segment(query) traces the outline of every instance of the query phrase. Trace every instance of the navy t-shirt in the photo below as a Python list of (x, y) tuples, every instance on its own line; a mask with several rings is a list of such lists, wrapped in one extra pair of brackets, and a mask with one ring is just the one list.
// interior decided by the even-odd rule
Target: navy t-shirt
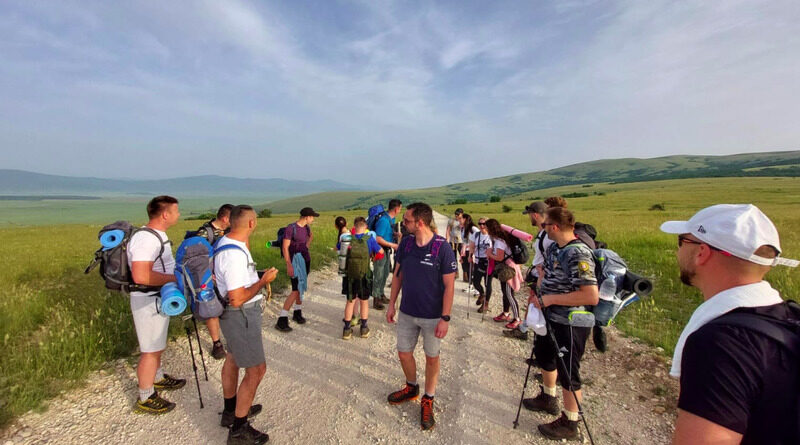
[[(397, 262), (402, 272), (402, 299), (400, 307), (401, 312), (414, 317), (432, 319), (440, 318), (442, 314), (444, 287), (442, 275), (454, 273), (458, 270), (455, 253), (443, 237), (437, 235), (427, 244), (421, 247), (417, 246), (413, 234), (403, 238), (397, 253)], [(436, 258), (431, 257), (433, 243), (435, 238), (439, 238), (439, 250)]]

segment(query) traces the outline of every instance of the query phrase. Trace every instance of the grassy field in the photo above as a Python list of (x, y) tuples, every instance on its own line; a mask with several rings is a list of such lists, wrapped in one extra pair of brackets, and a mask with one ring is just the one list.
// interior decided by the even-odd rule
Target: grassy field
[[(0, 335), (5, 353), (0, 361), (0, 427), (17, 415), (42, 405), (47, 399), (80, 382), (90, 372), (112, 359), (130, 355), (136, 347), (128, 300), (124, 296), (106, 291), (96, 271), (87, 276), (82, 273), (98, 245), (96, 235), (102, 223), (0, 228), (0, 282), (4, 283), (0, 298)], [(655, 291), (652, 297), (624, 312), (618, 320), (618, 327), (625, 332), (671, 353), (681, 329), (701, 299), (697, 292), (680, 284), (675, 260), (676, 238), (659, 232), (658, 226), (666, 219), (686, 219), (702, 207), (720, 202), (756, 204), (770, 216), (779, 228), (785, 256), (800, 258), (800, 178), (728, 178), (724, 179), (684, 180), (565, 187), (523, 193), (502, 202), (435, 207), (439, 211), (449, 215), (458, 206), (475, 216), (494, 217), (505, 223), (524, 229), (530, 228), (527, 217), (520, 212), (531, 199), (556, 194), (585, 193), (589, 196), (568, 199), (579, 220), (593, 224), (599, 230), (599, 237), (626, 259), (633, 270), (655, 279)], [(292, 215), (261, 219), (251, 243), (254, 257), (260, 268), (274, 266), (284, 271), (277, 249), (266, 249), (264, 243), (274, 238), (278, 228), (295, 219)], [(336, 238), (332, 222), (335, 214), (344, 214), (351, 222), (354, 215), (365, 212), (324, 212), (314, 225), (313, 269), (333, 260), (336, 254), (331, 250)], [(777, 268), (767, 278), (783, 295), (797, 299), (800, 283), (797, 270)], [(117, 204), (121, 216), (131, 214), (134, 222), (143, 222), (143, 202)], [(180, 240), (185, 230), (197, 228), (200, 221), (183, 221), (168, 232), (172, 240)], [(110, 222), (117, 218), (108, 209), (94, 215)], [(276, 290), (289, 282), (283, 272), (275, 285)], [(648, 210), (655, 204), (661, 204), (665, 211)], [(177, 322), (173, 326), (173, 335), (180, 335)]]

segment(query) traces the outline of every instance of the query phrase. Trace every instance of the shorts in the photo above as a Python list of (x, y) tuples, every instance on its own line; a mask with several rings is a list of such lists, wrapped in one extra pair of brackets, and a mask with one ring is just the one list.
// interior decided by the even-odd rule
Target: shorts
[[(295, 277), (290, 277), (291, 283), (291, 287), (292, 291), (298, 291), (299, 281), (299, 279)], [(305, 261), (306, 271), (307, 278), (310, 273), (310, 261)]]
[(568, 349), (563, 356), (564, 361), (568, 369), (563, 368), (557, 356), (557, 350), (549, 335), (542, 336), (536, 335), (534, 342), (534, 354), (541, 368), (546, 371), (554, 371), (558, 368), (558, 378), (562, 388), (568, 389), (571, 382), (573, 390), (581, 390), (580, 362), (584, 353), (587, 341), (591, 333), (592, 328), (584, 327), (575, 327), (550, 321), (549, 325), (552, 329), (559, 347)]
[(240, 368), (249, 368), (265, 363), (265, 356), (262, 335), (262, 315), (261, 300), (255, 302), (247, 303), (240, 308), (228, 306), (220, 317), (220, 325), (222, 333), (225, 339), (228, 352), (232, 355), (236, 364)]
[(414, 317), (398, 311), (397, 330), (397, 350), (400, 352), (413, 352), (417, 344), (418, 338), (421, 332), (423, 339), (423, 349), (427, 357), (438, 357), (440, 352), (441, 343), (441, 339), (435, 336), (435, 329), (439, 322), (440, 318), (431, 319)]
[(361, 300), (368, 300), (371, 295), (372, 286), (371, 281), (368, 276), (363, 277), (365, 278), (352, 280), (345, 278), (345, 293), (348, 302), (355, 300), (357, 298)]
[(130, 298), (132, 314), (139, 345), (140, 352), (147, 353), (163, 351), (166, 347), (166, 343), (170, 317), (160, 312), (160, 302), (161, 298), (156, 294), (152, 296), (144, 294), (131, 294)]

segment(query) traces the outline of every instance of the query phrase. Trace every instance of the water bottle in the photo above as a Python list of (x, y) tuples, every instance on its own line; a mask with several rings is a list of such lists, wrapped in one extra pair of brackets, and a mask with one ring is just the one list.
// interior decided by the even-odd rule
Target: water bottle
[(210, 301), (214, 296), (213, 289), (212, 289), (208, 287), (205, 287), (200, 290), (198, 297), (199, 301), (205, 302), (206, 301)]
[(344, 276), (346, 273), (346, 265), (347, 253), (351, 243), (352, 236), (349, 234), (345, 234), (340, 237), (340, 247), (338, 253), (338, 269), (339, 275)]

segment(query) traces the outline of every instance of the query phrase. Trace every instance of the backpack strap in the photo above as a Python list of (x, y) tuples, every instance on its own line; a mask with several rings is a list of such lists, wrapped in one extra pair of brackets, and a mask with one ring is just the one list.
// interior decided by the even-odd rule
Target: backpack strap
[(790, 351), (800, 359), (800, 335), (794, 332), (787, 326), (788, 322), (757, 314), (741, 312), (734, 312), (720, 316), (708, 324), (733, 326), (750, 330), (758, 333), (775, 341)]
[[(234, 244), (228, 244), (215, 248), (210, 260), (210, 266), (212, 277), (215, 273), (214, 268), (216, 255), (229, 250), (237, 250), (241, 252), (245, 255), (247, 261), (249, 258), (246, 251), (239, 246)], [(220, 300), (227, 305), (227, 300), (221, 295), (216, 283), (216, 280), (213, 280), (213, 285), (215, 293)]]
[(140, 231), (145, 231), (154, 235), (159, 240), (160, 244), (160, 250), (157, 258), (161, 261), (162, 267), (162, 272), (166, 273), (165, 265), (163, 259), (163, 254), (165, 249), (164, 246), (166, 244), (170, 244), (170, 241), (164, 241), (158, 233), (153, 229), (146, 226), (134, 230), (129, 239), (132, 239), (134, 235)]
[(538, 245), (539, 251), (541, 255), (545, 255), (544, 244), (544, 239), (546, 235), (546, 232), (542, 229), (540, 229), (540, 231), (537, 235)]

